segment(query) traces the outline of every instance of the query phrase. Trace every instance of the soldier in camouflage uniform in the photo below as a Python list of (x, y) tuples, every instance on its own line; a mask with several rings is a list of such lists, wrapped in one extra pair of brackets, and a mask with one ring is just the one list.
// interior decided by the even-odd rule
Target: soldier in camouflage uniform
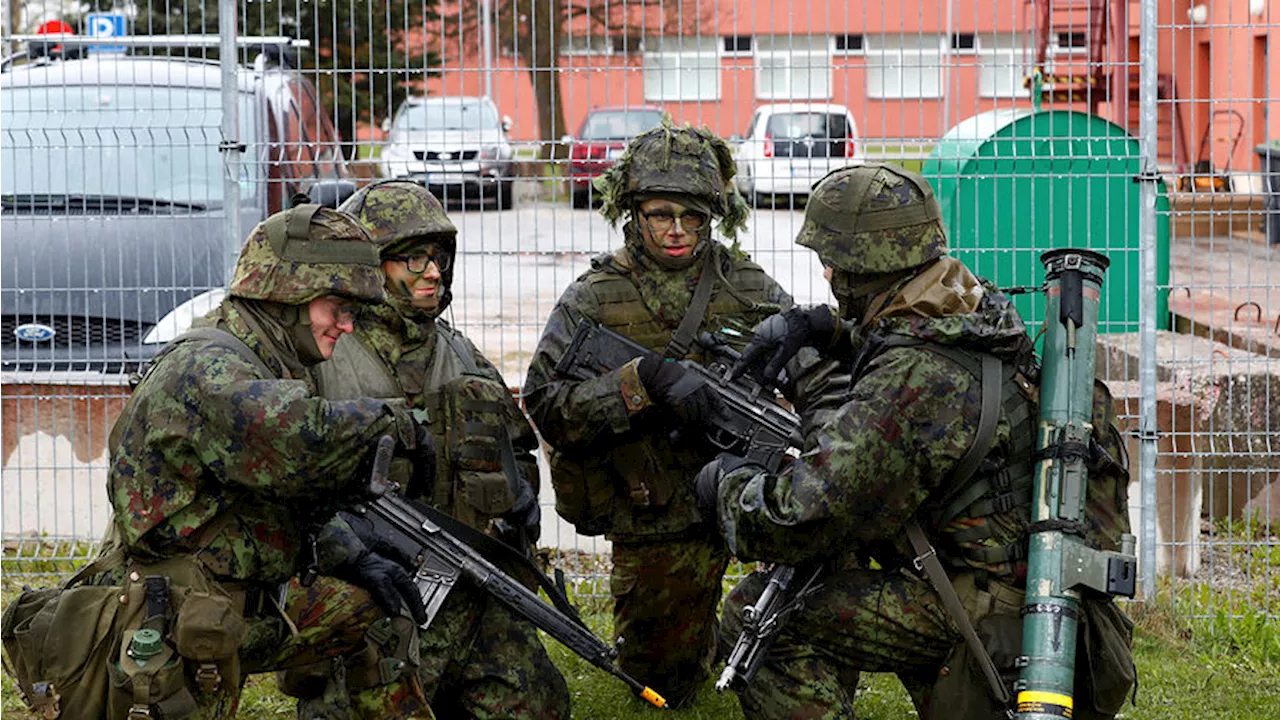
[[(366, 398), (336, 402), (317, 397), (309, 368), (331, 354), (337, 338), (350, 331), (359, 308), (384, 297), (378, 254), (364, 229), (348, 214), (304, 204), (268, 218), (253, 230), (238, 260), (227, 299), (188, 332), (168, 345), (149, 367), (112, 431), (108, 490), (115, 521), (94, 584), (123, 584), (127, 594), (149, 574), (169, 577), (177, 613), (166, 628), (181, 652), (185, 644), (210, 657), (187, 656), (189, 691), (202, 717), (233, 717), (245, 674), (312, 662), (355, 646), (371, 623), (408, 605), (414, 617), (426, 618), (409, 576), (402, 567), (370, 551), (331, 558), (318, 582), (281, 604), (281, 587), (299, 568), (302, 539), (344, 500), (357, 498), (369, 479), (363, 460), (381, 435), (391, 434), (405, 450), (420, 446), (417, 426), (402, 405)], [(182, 718), (186, 697), (179, 686), (172, 696), (134, 702), (133, 709)], [(191, 630), (203, 620), (194, 608), (226, 598), (231, 615), (216, 615), (211, 628)], [(431, 717), (421, 698), (403, 697), (387, 714)], [(199, 603), (187, 592), (194, 588), (208, 593)]]
[[(826, 562), (829, 571), (822, 588), (781, 632), (752, 683), (738, 692), (747, 718), (852, 718), (857, 671), (894, 672), (903, 680), (923, 717), (947, 717), (948, 698), (929, 697), (948, 656), (963, 640), (934, 587), (913, 569), (904, 529), (914, 518), (934, 545), (973, 623), (995, 614), (1016, 618), (1023, 602), (1035, 426), (1035, 405), (1018, 387), (1031, 374), (1032, 344), (1010, 300), (949, 255), (939, 209), (928, 184), (918, 175), (888, 164), (845, 168), (828, 175), (814, 188), (797, 242), (818, 252), (840, 306), (837, 319), (827, 308), (793, 310), (772, 323), (783, 331), (761, 334), (745, 355), (746, 365), (772, 357), (779, 348), (809, 345), (853, 359), (854, 386), (841, 409), (818, 431), (815, 444), (776, 475), (744, 459), (723, 456), (699, 477), (699, 492), (711, 496), (714, 514), (732, 552), (739, 558), (801, 565)], [(1003, 368), (1000, 412), (991, 443), (963, 462), (975, 441), (982, 411), (981, 357), (986, 353), (999, 359)], [(742, 609), (761, 595), (766, 574), (758, 571), (737, 585), (726, 602), (721, 632), (730, 643), (742, 629)], [(1123, 457), (1105, 405), (1095, 404), (1095, 420), (1111, 457)], [(867, 569), (866, 556), (874, 556), (884, 569)], [(981, 675), (976, 675), (977, 693), (986, 692)]]
[[(360, 220), (379, 249), (386, 278), (386, 303), (367, 309), (356, 332), (339, 340), (332, 359), (315, 370), (322, 394), (333, 401), (365, 396), (405, 399), (411, 408), (426, 411), (437, 451), (435, 482), (430, 488), (415, 485), (406, 471), (396, 478), (408, 491), (472, 526), (491, 533), (527, 554), (539, 531), (539, 508), (533, 479), (538, 477), (535, 434), (497, 370), (464, 335), (438, 317), (450, 303), (457, 233), (438, 200), (420, 185), (404, 181), (384, 181), (358, 191), (340, 207)], [(353, 694), (352, 713), (380, 718), (379, 705), (367, 702), (368, 697), (405, 683), (400, 674), (416, 672), (426, 698), (440, 716), (553, 720), (570, 716), (567, 684), (549, 658), (530, 622), (518, 619), (478, 587), (465, 583), (455, 587), (419, 639), (419, 664), (394, 673), (377, 672), (379, 660), (405, 638), (375, 632), (360, 654), (334, 660), (346, 667), (325, 666), (287, 673), (281, 685), (292, 694), (311, 695), (299, 700), (299, 717), (343, 717), (334, 704), (344, 693), (332, 691), (342, 675)], [(329, 692), (301, 677), (318, 674), (327, 680)], [(393, 476), (403, 469), (393, 464)]]
[[(596, 184), (603, 197), (602, 215), (613, 224), (625, 216), (623, 248), (592, 259), (591, 268), (568, 287), (553, 310), (538, 345), (524, 387), (526, 406), (552, 452), (551, 461), (558, 511), (586, 534), (605, 534), (612, 542), (613, 561), (614, 635), (621, 638), (620, 667), (662, 693), (675, 707), (688, 704), (707, 675), (716, 650), (716, 610), (728, 557), (721, 541), (700, 517), (694, 499), (693, 476), (713, 456), (694, 429), (675, 441), (670, 433), (680, 422), (697, 426), (709, 408), (708, 389), (696, 387), (679, 363), (638, 359), (594, 379), (577, 383), (557, 377), (555, 368), (580, 323), (600, 323), (671, 360), (709, 361), (694, 343), (672, 338), (688, 313), (695, 331), (727, 330), (743, 338), (758, 321), (792, 304), (786, 292), (743, 252), (712, 239), (712, 219), (720, 217), (719, 230), (730, 238), (744, 226), (748, 209), (731, 182), (736, 169), (727, 144), (706, 130), (672, 126), (669, 120), (632, 141), (621, 158)], [(589, 518), (567, 509), (585, 495), (599, 500)], [(698, 284), (712, 282), (708, 305), (691, 311)]]

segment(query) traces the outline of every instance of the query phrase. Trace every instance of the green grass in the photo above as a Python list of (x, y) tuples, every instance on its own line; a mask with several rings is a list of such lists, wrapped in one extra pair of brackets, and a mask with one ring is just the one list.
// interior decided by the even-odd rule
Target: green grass
[[(1138, 625), (1134, 651), (1140, 680), (1136, 706), (1126, 705), (1120, 716), (1126, 720), (1272, 720), (1280, 703), (1280, 626), (1260, 615), (1248, 614), (1249, 600), (1246, 596), (1235, 606), (1218, 605), (1218, 613), (1208, 613), (1204, 619), (1188, 620), (1170, 610), (1186, 613), (1204, 601), (1222, 599), (1207, 593), (1171, 600), (1165, 587), (1154, 610), (1133, 603), (1129, 609)], [(570, 689), (574, 718), (623, 720), (661, 717), (655, 710), (630, 695), (621, 682), (586, 663), (555, 642), (543, 638), (551, 657), (564, 675)], [(857, 693), (856, 708), (860, 720), (893, 720), (915, 716), (909, 701), (895, 677), (885, 674), (864, 674)], [(276, 691), (270, 674), (249, 679), (242, 703), (240, 717), (255, 720), (292, 715), (292, 701)], [(716, 694), (709, 680), (694, 706), (677, 714), (691, 720), (727, 720), (743, 717), (734, 696)], [(577, 600), (589, 625), (600, 637), (608, 637), (611, 623), (599, 581), (579, 585), (580, 592), (591, 593)], [(0, 709), (4, 719), (35, 719), (23, 709), (14, 692), (5, 691)], [(6, 604), (19, 590), (18, 578), (4, 577), (1, 597)], [(6, 675), (4, 686), (12, 687)]]

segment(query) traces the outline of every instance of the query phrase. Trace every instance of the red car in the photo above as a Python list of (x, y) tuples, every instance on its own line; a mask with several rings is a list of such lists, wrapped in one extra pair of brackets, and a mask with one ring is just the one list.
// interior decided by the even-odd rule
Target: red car
[(590, 110), (584, 119), (576, 137), (565, 136), (564, 141), (570, 145), (570, 176), (573, 206), (577, 208), (589, 207), (595, 194), (590, 182), (605, 171), (621, 154), (627, 143), (636, 136), (658, 125), (661, 121), (663, 112), (660, 108), (652, 106), (598, 108)]

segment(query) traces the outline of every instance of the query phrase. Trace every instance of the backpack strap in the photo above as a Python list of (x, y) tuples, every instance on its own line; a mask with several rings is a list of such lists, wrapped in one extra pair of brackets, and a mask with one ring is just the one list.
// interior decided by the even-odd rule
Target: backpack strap
[(479, 374), (479, 368), (473, 357), (464, 344), (456, 331), (446, 323), (439, 321), (435, 324), (440, 337), (447, 343), (463, 366), (466, 374)]

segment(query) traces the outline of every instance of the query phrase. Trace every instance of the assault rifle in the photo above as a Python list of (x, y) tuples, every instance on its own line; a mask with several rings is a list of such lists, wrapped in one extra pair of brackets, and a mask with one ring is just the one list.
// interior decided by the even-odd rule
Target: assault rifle
[[(379, 441), (374, 463), (371, 490), (375, 498), (359, 504), (353, 510), (371, 521), (378, 544), (393, 548), (395, 555), (413, 559), (416, 565), (414, 582), (421, 593), (429, 618), (433, 618), (459, 577), (465, 577), (514, 612), (596, 667), (622, 680), (636, 695), (658, 707), (666, 707), (666, 701), (661, 695), (630, 676), (614, 663), (618, 651), (594, 635), (585, 625), (559, 589), (525, 559), (501, 543), (430, 506), (404, 497), (396, 484), (386, 482), (395, 442), (390, 436), (383, 436)], [(485, 555), (502, 559), (523, 575), (530, 575), (546, 591), (554, 606), (542, 601), (537, 594), (489, 560)]]
[[(771, 472), (776, 472), (781, 465), (788, 449), (799, 443), (799, 417), (770, 398), (761, 396), (762, 388), (744, 379), (734, 383), (727, 380), (729, 367), (715, 360), (706, 367), (685, 359), (683, 365), (703, 378), (719, 397), (721, 408), (705, 429), (706, 439), (718, 450), (752, 458)], [(716, 686), (717, 691), (749, 684), (778, 633), (795, 613), (802, 609), (805, 599), (820, 589), (821, 567), (803, 570), (787, 565), (774, 565), (770, 572), (765, 589), (755, 603), (743, 609), (743, 627)], [(603, 326), (583, 321), (578, 327), (566, 352), (556, 367), (557, 375), (567, 379), (581, 381), (600, 376), (638, 357), (657, 356), (655, 352)], [(736, 360), (732, 348), (703, 332), (698, 341), (708, 351)]]
[[(780, 466), (788, 449), (798, 443), (799, 418), (795, 413), (781, 406), (768, 395), (761, 396), (763, 388), (745, 379), (733, 382), (727, 380), (729, 365), (716, 361), (706, 367), (690, 360), (682, 360), (681, 364), (705, 380), (719, 397), (719, 410), (704, 429), (707, 440), (716, 450), (753, 458), (773, 470)], [(599, 324), (584, 321), (580, 323), (564, 355), (554, 368), (559, 377), (576, 381), (588, 380), (617, 369), (637, 357), (659, 357), (657, 353)], [(704, 331), (697, 342), (710, 352), (717, 353), (731, 361), (736, 359), (736, 351)]]

